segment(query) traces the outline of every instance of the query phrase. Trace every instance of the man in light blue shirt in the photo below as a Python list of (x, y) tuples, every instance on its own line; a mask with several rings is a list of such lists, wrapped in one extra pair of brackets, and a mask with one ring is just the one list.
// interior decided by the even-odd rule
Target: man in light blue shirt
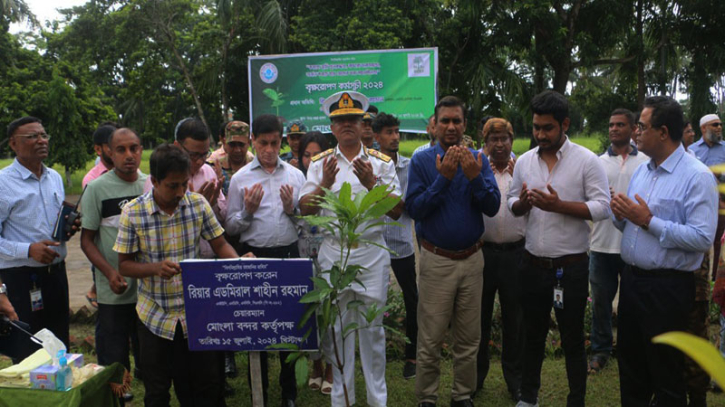
[(40, 120), (34, 117), (24, 117), (12, 122), (8, 127), (8, 142), (16, 157), (11, 165), (0, 171), (0, 277), (8, 288), (8, 297), (17, 312), (19, 319), (29, 324), (32, 333), (47, 328), (68, 346), (69, 342), (69, 292), (64, 260), (67, 253), (65, 243), (52, 240), (56, 220), (65, 197), (62, 179), (58, 173), (42, 164), (48, 156), (50, 136), (46, 133)]
[(718, 164), (725, 163), (725, 143), (722, 139), (722, 123), (718, 116), (714, 114), (709, 114), (702, 117), (700, 121), (700, 126), (702, 134), (701, 139), (691, 145), (689, 148), (695, 154), (698, 159), (708, 166), (712, 166)]
[(686, 386), (683, 376), (684, 359), (682, 354), (674, 348), (651, 344), (651, 338), (665, 332), (687, 330), (687, 319), (694, 302), (695, 291), (693, 271), (699, 267), (715, 236), (718, 202), (717, 184), (714, 177), (707, 167), (685, 152), (681, 144), (684, 122), (681, 106), (670, 97), (658, 96), (647, 98), (638, 123), (640, 134), (637, 139), (637, 148), (652, 158), (640, 165), (633, 175), (626, 195), (619, 193), (610, 201), (616, 227), (623, 231), (621, 250), (622, 259), (628, 265), (622, 275), (619, 309), (618, 353), (622, 405), (648, 405), (654, 399), (661, 405), (687, 405)]

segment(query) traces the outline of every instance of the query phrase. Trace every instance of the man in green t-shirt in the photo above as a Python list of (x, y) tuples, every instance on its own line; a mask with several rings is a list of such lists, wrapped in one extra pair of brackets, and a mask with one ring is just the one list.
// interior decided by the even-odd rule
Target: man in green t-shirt
[[(121, 276), (118, 270), (118, 254), (112, 250), (118, 233), (118, 222), (123, 206), (143, 193), (143, 186), (147, 176), (138, 171), (142, 153), (142, 147), (139, 137), (132, 129), (121, 128), (114, 131), (109, 140), (113, 169), (89, 183), (81, 201), (82, 222), (81, 247), (89, 260), (95, 267), (95, 275), (99, 308), (96, 326), (96, 347), (99, 365), (109, 365), (115, 362), (122, 363), (130, 372), (129, 341), (133, 343), (135, 363), (138, 367), (138, 341), (136, 333), (137, 319), (136, 307), (137, 297), (137, 286), (136, 279)], [(126, 402), (132, 396), (126, 395)]]

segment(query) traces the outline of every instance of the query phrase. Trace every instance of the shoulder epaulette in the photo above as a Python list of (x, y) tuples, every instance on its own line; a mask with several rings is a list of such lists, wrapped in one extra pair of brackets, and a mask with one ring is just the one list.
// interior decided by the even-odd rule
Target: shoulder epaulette
[(311, 158), (312, 162), (315, 162), (333, 153), (334, 151), (334, 149), (330, 149), (318, 154)]
[(372, 149), (367, 149), (367, 153), (372, 156), (377, 158), (385, 162), (387, 162), (391, 161), (391, 157), (388, 156), (376, 150)]

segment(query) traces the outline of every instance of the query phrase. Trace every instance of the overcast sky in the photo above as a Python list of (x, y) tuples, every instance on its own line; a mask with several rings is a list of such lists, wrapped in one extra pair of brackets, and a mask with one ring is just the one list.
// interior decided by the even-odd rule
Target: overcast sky
[[(48, 20), (52, 21), (59, 18), (61, 16), (57, 11), (58, 8), (67, 8), (84, 4), (88, 0), (24, 0), (29, 6), (38, 19), (41, 25), (45, 26), (45, 21)], [(10, 27), (10, 33), (16, 33), (22, 31), (27, 31), (31, 29), (25, 24), (12, 24)]]

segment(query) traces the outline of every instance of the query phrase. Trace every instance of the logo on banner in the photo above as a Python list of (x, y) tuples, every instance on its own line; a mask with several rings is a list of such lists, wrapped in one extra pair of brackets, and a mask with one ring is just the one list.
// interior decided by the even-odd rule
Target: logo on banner
[(423, 53), (421, 54), (408, 54), (408, 77), (430, 77), (430, 54)]
[(278, 71), (276, 66), (272, 63), (265, 63), (260, 69), (260, 77), (263, 82), (270, 84), (276, 81), (278, 77)]

